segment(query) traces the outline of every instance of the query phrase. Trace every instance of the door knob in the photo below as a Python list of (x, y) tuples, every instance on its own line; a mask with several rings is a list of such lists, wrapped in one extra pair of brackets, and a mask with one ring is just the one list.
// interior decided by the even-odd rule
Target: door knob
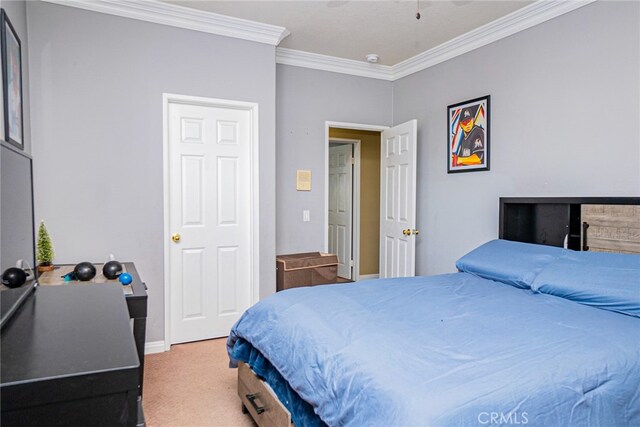
[(182, 236), (178, 233), (176, 233), (172, 235), (171, 238), (174, 241), (172, 242), (176, 242), (176, 243), (180, 241), (181, 237)]
[(417, 235), (420, 234), (420, 230), (416, 229), (414, 229), (413, 232), (413, 234)]
[(408, 236), (410, 236), (412, 233), (411, 229), (405, 229), (402, 231), (403, 235)]

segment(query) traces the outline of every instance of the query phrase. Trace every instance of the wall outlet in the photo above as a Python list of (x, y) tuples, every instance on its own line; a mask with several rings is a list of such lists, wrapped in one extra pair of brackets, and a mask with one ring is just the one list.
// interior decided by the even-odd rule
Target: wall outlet
[(310, 211), (308, 210), (303, 210), (303, 221), (305, 222), (309, 222), (310, 220)]

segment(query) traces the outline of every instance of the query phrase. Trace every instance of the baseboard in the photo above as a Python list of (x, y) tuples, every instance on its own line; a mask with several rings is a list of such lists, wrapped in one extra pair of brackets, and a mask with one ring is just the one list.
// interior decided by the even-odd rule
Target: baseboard
[(160, 353), (165, 351), (165, 342), (163, 341), (156, 341), (154, 342), (147, 342), (145, 345), (145, 355), (148, 354)]
[(361, 275), (359, 276), (359, 280), (364, 280), (377, 279), (379, 278), (379, 274), (370, 274), (366, 275)]

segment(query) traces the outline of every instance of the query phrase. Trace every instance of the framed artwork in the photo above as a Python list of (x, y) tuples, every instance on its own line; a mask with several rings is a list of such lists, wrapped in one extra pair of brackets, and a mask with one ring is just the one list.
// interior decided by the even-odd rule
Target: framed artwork
[[(0, 140), (5, 141), (5, 132), (4, 109), (4, 70), (4, 61), (2, 53), (2, 47), (4, 43), (4, 37), (1, 30), (0, 32), (0, 99), (2, 99), (2, 102), (0, 102)], [(0, 25), (4, 20), (4, 9), (0, 9)]]
[(447, 158), (447, 173), (479, 171), (486, 171), (490, 169), (490, 95), (447, 106), (447, 139), (448, 143)]
[[(4, 76), (4, 61), (2, 56), (1, 51), (2, 42), (3, 38), (0, 30), (0, 99), (2, 99), (2, 102), (0, 102), (0, 140), (5, 141), (5, 132), (4, 109)], [(0, 22), (2, 22), (2, 16), (4, 13), (4, 9), (0, 13)]]
[(8, 17), (3, 9), (1, 13), (2, 55), (2, 64), (4, 124), (4, 139), (22, 150), (24, 145), (23, 138), (22, 68), (21, 51), (21, 44), (18, 36)]

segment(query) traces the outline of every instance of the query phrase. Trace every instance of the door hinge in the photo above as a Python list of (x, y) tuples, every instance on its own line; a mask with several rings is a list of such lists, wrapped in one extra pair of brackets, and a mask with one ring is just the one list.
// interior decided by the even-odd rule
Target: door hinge
[(349, 266), (352, 267), (354, 267), (354, 260), (350, 260), (349, 262)]
[(350, 158), (350, 163), (353, 165), (355, 165), (355, 158), (353, 157)]

